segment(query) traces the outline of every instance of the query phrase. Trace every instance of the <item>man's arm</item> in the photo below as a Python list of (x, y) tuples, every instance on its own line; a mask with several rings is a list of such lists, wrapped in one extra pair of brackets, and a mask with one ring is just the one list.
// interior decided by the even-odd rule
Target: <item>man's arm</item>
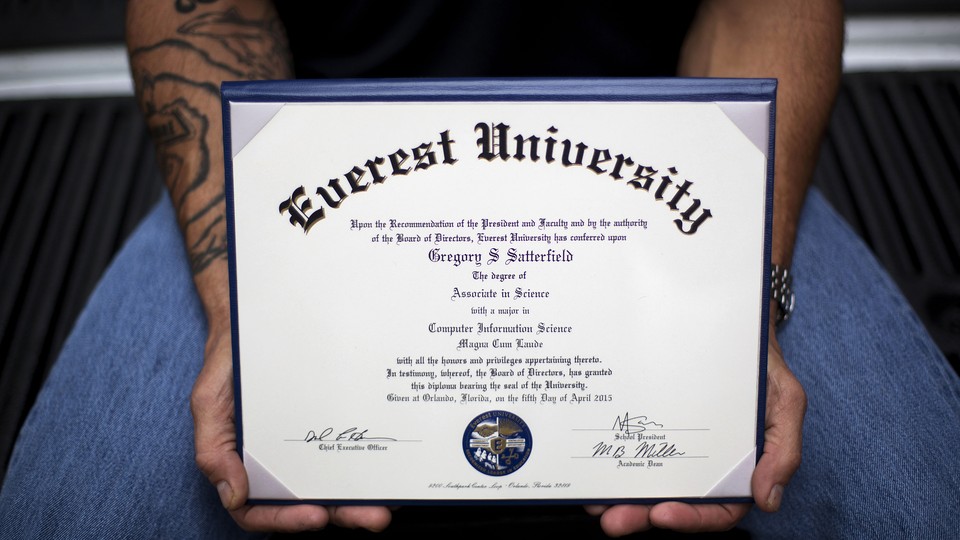
[(220, 83), (225, 80), (289, 78), (291, 70), (282, 27), (266, 3), (255, 1), (150, 0), (129, 2), (127, 9), (127, 42), (137, 98), (156, 148), (157, 157), (183, 232), (192, 271), (210, 322), (229, 325), (226, 222), (224, 199), (222, 129), (220, 115)]
[(751, 0), (708, 0), (703, 3), (681, 53), (679, 75), (694, 77), (773, 77), (779, 79), (776, 134), (773, 244), (772, 261), (785, 266), (791, 263), (797, 221), (812, 177), (820, 145), (840, 82), (843, 39), (843, 14), (840, 0), (799, 0), (779, 1)]
[(126, 29), (127, 44), (137, 97), (149, 131), (155, 143), (157, 157), (181, 227), (195, 284), (209, 323), (204, 365), (192, 391), (191, 408), (195, 420), (196, 463), (218, 491), (224, 506), (244, 529), (292, 531), (325, 527), (328, 522), (347, 527), (385, 528), (391, 517), (386, 508), (325, 508), (317, 506), (247, 506), (248, 480), (236, 448), (231, 347), (220, 86), (223, 80), (280, 79), (292, 77), (286, 36), (271, 3), (260, 0), (129, 0), (127, 7)]
[[(679, 75), (691, 77), (772, 77), (778, 79), (772, 262), (790, 266), (798, 220), (840, 80), (843, 39), (843, 14), (840, 0), (705, 0), (701, 5), (680, 56)], [(764, 449), (752, 480), (753, 497), (764, 512), (778, 510), (785, 487), (800, 465), (802, 425), (806, 407), (806, 395), (784, 360), (776, 338), (772, 314), (768, 355), (768, 384)], [(665, 503), (654, 506), (616, 506), (605, 510), (600, 522), (607, 533), (616, 536), (653, 527), (689, 531), (728, 530), (748, 513), (750, 505), (693, 505)]]

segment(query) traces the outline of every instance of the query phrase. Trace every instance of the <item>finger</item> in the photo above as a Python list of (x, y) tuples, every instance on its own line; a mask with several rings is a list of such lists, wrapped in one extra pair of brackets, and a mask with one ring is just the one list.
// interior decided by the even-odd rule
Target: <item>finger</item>
[(600, 522), (601, 528), (608, 536), (615, 537), (623, 536), (629, 534), (650, 529), (651, 525), (649, 518), (650, 507), (642, 505), (617, 505), (609, 508), (602, 514)]
[(340, 527), (353, 529), (362, 528), (375, 532), (380, 532), (387, 528), (391, 521), (392, 517), (391, 511), (387, 507), (369, 506), (339, 506), (341, 507), (330, 507), (330, 514), (331, 522)]
[(585, 505), (584, 508), (588, 515), (595, 517), (603, 514), (603, 512), (607, 510), (611, 506), (607, 505)]
[(651, 525), (660, 528), (689, 533), (726, 531), (734, 527), (748, 512), (750, 508), (750, 504), (701, 504), (693, 505), (677, 502), (669, 502), (659, 504), (650, 509), (649, 518)]
[(248, 484), (246, 471), (237, 453), (231, 450), (224, 453), (214, 452), (197, 452), (196, 459), (198, 466), (216, 488), (222, 504), (227, 510), (237, 510), (245, 505), (248, 497)]
[(247, 475), (236, 449), (236, 431), (233, 414), (232, 371), (231, 366), (208, 353), (208, 358), (195, 383), (191, 397), (191, 409), (194, 419), (194, 430), (196, 461), (199, 468), (217, 489), (224, 507), (230, 510), (240, 509), (245, 503), (248, 491)]
[(272, 532), (291, 533), (312, 530), (318, 530), (327, 526), (330, 520), (328, 510), (322, 506), (310, 505), (297, 505), (295, 506), (244, 506), (231, 512), (232, 517), (243, 529), (253, 532)]
[(800, 466), (802, 447), (802, 426), (806, 408), (806, 397), (802, 387), (784, 362), (778, 348), (774, 343), (768, 356), (768, 369), (767, 402), (763, 454), (758, 463), (752, 479), (752, 490), (758, 507), (767, 512), (777, 511), (781, 505), (784, 488)]

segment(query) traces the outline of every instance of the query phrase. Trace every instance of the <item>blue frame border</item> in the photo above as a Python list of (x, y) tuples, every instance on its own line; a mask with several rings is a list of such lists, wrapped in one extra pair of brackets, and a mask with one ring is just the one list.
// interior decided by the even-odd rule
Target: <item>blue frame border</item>
[[(541, 78), (365, 79), (226, 81), (221, 84), (228, 247), (228, 254), (235, 413), (238, 447), (241, 461), (243, 444), (238, 327), (232, 150), (230, 112), (230, 103), (385, 102), (432, 102), (448, 101), (501, 102), (572, 101), (703, 102), (770, 102), (767, 171), (767, 191), (763, 264), (763, 288), (761, 304), (761, 344), (769, 343), (770, 266), (773, 218), (775, 142), (777, 80), (768, 78), (676, 78)], [(670, 501), (698, 504), (755, 503), (752, 497), (727, 498), (531, 499), (471, 500), (425, 500), (395, 499), (373, 500), (329, 500), (311, 499), (293, 500), (249, 499), (248, 504), (294, 505), (299, 504), (441, 506), (564, 505), (603, 504), (653, 504)], [(767, 347), (761, 346), (758, 377), (757, 460), (763, 455), (767, 385)]]

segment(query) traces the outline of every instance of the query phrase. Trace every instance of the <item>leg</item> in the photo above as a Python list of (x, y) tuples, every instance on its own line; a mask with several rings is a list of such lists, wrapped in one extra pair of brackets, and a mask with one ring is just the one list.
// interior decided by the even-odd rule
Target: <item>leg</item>
[(803, 465), (786, 489), (781, 511), (771, 515), (755, 510), (742, 524), (757, 537), (839, 538), (846, 537), (949, 537), (960, 531), (960, 453), (960, 381), (889, 277), (880, 268), (867, 249), (816, 191), (808, 200), (800, 226), (793, 268), (798, 309), (777, 334), (787, 360), (807, 392), (809, 404), (804, 427)]
[(206, 321), (195, 292), (170, 203), (165, 197), (130, 239), (104, 277), (79, 320), (19, 436), (0, 498), (0, 536), (30, 537), (147, 537), (225, 537), (242, 533), (220, 505), (216, 492), (195, 467), (189, 397), (193, 382), (201, 366), (206, 335)]

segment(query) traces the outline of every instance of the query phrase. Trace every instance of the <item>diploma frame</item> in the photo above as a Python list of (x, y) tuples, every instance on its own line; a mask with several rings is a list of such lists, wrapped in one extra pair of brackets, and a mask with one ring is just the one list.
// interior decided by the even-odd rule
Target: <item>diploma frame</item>
[[(225, 181), (238, 451), (249, 474), (251, 503), (382, 504), (649, 504), (673, 499), (693, 503), (751, 502), (750, 478), (764, 446), (776, 92), (774, 79), (579, 78), (571, 79), (443, 79), (250, 81), (222, 83)], [(465, 175), (504, 183), (514, 176), (493, 167), (526, 166), (515, 178), (556, 179), (569, 202), (580, 189), (598, 190), (600, 201), (630, 199), (635, 208), (618, 232), (602, 210), (567, 215), (547, 194), (541, 210), (533, 187), (483, 222), (484, 190), (463, 187), (435, 199), (429, 183)], [(624, 280), (619, 272), (596, 276), (605, 252), (646, 286), (623, 281), (623, 295), (637, 299), (610, 316), (580, 297), (566, 316), (571, 278), (551, 274), (587, 260), (576, 282)], [(424, 305), (396, 318), (396, 329), (380, 318), (376, 335), (358, 334), (330, 345), (335, 365), (322, 354), (328, 322), (363, 314), (398, 307), (389, 295), (413, 288), (423, 289)], [(492, 267), (490, 248), (530, 220), (529, 241), (513, 254), (514, 269), (487, 272), (500, 282), (470, 282)], [(352, 279), (359, 272), (376, 285), (369, 294), (344, 292), (342, 287), (303, 287), (313, 274), (292, 268), (342, 266), (319, 281)], [(369, 214), (360, 207), (414, 190), (424, 210), (407, 215), (384, 202)], [(489, 309), (533, 309), (528, 325), (516, 318), (485, 319)], [(606, 317), (624, 326), (617, 332), (574, 330)], [(746, 163), (750, 186), (739, 186), (721, 171)], [(520, 346), (506, 351), (473, 349), (493, 336)], [(617, 360), (621, 333), (640, 360)], [(701, 237), (701, 245), (671, 259), (674, 247)], [(367, 243), (396, 236), (405, 246), (372, 247)], [(456, 193), (467, 193), (462, 215), (449, 201)], [(478, 364), (424, 364), (426, 358), (453, 362), (457, 356)], [(581, 406), (536, 401), (563, 398), (589, 401)], [(749, 352), (735, 370), (721, 363)], [(327, 387), (341, 399), (358, 402), (326, 403)], [(720, 366), (696, 358), (715, 350)], [(544, 364), (487, 364), (491, 361), (530, 360)], [(570, 244), (579, 217), (587, 229)], [(459, 396), (490, 396), (490, 401), (459, 401)], [(442, 441), (416, 426), (432, 424)], [(519, 301), (493, 301), (515, 290)], [(513, 192), (506, 184), (492, 184), (491, 191)], [(699, 249), (714, 262), (696, 263)], [(541, 277), (519, 284), (520, 273)], [(389, 222), (425, 228), (392, 229)], [(437, 326), (409, 325), (419, 317)], [(435, 401), (447, 393), (455, 398), (450, 404)], [(498, 252), (504, 258), (511, 245), (503, 241)], [(348, 260), (355, 244), (360, 262)], [(389, 284), (396, 271), (404, 281)]]

